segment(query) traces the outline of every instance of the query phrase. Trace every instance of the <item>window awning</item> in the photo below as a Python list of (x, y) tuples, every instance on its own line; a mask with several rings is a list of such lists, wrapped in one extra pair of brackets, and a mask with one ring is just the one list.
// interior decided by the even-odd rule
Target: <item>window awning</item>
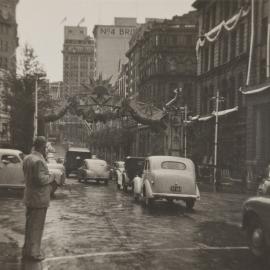
[[(195, 120), (202, 121), (207, 121), (211, 119), (217, 115), (215, 114), (217, 113), (213, 112), (209, 115), (208, 115), (200, 117), (197, 115), (191, 118), (192, 121), (197, 121)], [(238, 106), (235, 107), (230, 109), (219, 111), (218, 112), (218, 117), (227, 115), (236, 111), (238, 111)]]
[(244, 91), (240, 89), (241, 93), (245, 95), (249, 95), (263, 92), (264, 91), (270, 89), (270, 84), (266, 84), (268, 85), (264, 85), (260, 87), (247, 89)]

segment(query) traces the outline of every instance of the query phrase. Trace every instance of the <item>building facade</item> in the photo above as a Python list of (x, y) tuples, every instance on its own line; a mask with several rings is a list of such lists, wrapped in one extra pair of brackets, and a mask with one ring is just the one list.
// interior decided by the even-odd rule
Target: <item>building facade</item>
[[(12, 73), (16, 72), (16, 50), (18, 46), (17, 26), (16, 19), (16, 7), (19, 1), (17, 0), (1, 0), (0, 3), (0, 94), (8, 89), (5, 83), (7, 73)], [(7, 106), (2, 102), (0, 97), (0, 146), (10, 145), (10, 119)]]
[(94, 58), (94, 40), (87, 33), (87, 28), (79, 26), (64, 26), (64, 32), (63, 57), (63, 82), (65, 91), (71, 94), (77, 92), (81, 90), (82, 84), (88, 84), (90, 80), (89, 78), (94, 76), (95, 63)]
[(129, 41), (134, 32), (138, 26), (136, 18), (114, 18), (114, 25), (95, 25), (93, 32), (95, 40), (95, 55), (96, 69), (95, 74), (97, 78), (101, 74), (104, 79), (108, 79), (112, 76), (111, 80), (112, 86), (116, 82), (121, 65), (127, 63), (127, 59), (125, 55), (129, 47)]
[[(196, 71), (195, 41), (197, 34), (197, 23), (196, 12), (191, 12), (182, 16), (176, 16), (169, 20), (149, 20), (136, 31), (130, 42), (130, 47), (127, 53), (129, 60), (129, 73), (128, 88), (127, 93), (137, 95), (139, 100), (150, 105), (146, 113), (150, 113), (152, 105), (162, 110), (168, 102), (174, 98), (176, 89), (181, 89), (181, 100), (177, 107), (179, 110), (181, 106), (188, 105), (190, 113), (196, 110), (194, 106), (195, 102), (194, 98)], [(136, 126), (136, 139), (132, 148), (134, 155), (143, 156), (150, 154), (183, 155), (183, 126), (180, 121), (181, 115), (181, 111), (174, 111), (169, 116), (169, 127), (163, 132), (156, 132), (151, 130), (148, 126), (140, 125)]]
[[(94, 39), (88, 35), (86, 27), (76, 26), (65, 26), (64, 30), (63, 59), (63, 77), (62, 96), (68, 95), (73, 96), (81, 91), (85, 91), (83, 85), (87, 85), (90, 83), (90, 79), (94, 79), (95, 63), (95, 57), (94, 59), (95, 50)], [(83, 120), (74, 115), (67, 114), (62, 119), (58, 121), (58, 125), (57, 127), (61, 129), (61, 139), (65, 139), (77, 145), (84, 145), (86, 138), (86, 133)]]
[[(210, 1), (196, 0), (193, 5), (199, 12), (199, 37), (196, 48), (198, 62), (197, 69), (197, 115), (200, 115), (195, 128), (198, 134), (201, 130), (201, 138), (208, 137), (208, 141), (202, 144), (199, 150), (202, 154), (200, 162), (212, 162), (214, 153), (214, 120), (213, 113), (217, 108), (217, 92), (220, 96), (218, 103), (219, 107), (218, 146), (217, 165), (230, 171), (231, 176), (240, 177), (245, 173), (249, 175), (257, 174), (269, 159), (269, 139), (268, 141), (269, 114), (267, 113), (270, 95), (269, 80), (269, 1), (257, 0), (238, 0), (224, 1), (220, 0)], [(263, 91), (253, 91), (259, 89)]]

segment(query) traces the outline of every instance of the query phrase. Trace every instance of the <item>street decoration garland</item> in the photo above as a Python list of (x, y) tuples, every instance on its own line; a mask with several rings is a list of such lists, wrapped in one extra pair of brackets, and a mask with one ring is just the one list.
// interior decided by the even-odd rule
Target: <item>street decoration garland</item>
[(242, 7), (237, 14), (236, 14), (228, 20), (226, 21), (224, 20), (219, 24), (208, 32), (206, 33), (197, 40), (196, 48), (196, 52), (197, 58), (198, 60), (199, 52), (200, 48), (204, 46), (206, 42), (207, 41), (211, 43), (215, 42), (219, 36), (222, 30), (224, 29), (229, 32), (230, 32), (235, 29), (238, 24), (240, 20), (240, 19), (245, 17), (249, 14), (250, 10), (250, 8), (249, 8), (246, 10)]

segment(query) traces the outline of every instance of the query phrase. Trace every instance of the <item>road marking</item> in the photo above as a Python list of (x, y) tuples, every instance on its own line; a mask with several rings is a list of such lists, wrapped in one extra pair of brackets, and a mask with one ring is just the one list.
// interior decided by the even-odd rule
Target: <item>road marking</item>
[(44, 262), (50, 262), (54, 261), (65, 260), (83, 258), (101, 256), (122, 255), (141, 253), (145, 251), (148, 252), (159, 252), (180, 251), (192, 251), (203, 250), (208, 251), (215, 250), (219, 251), (220, 250), (226, 251), (237, 250), (248, 250), (248, 246), (229, 247), (231, 246), (223, 247), (214, 247), (203, 245), (202, 246), (196, 247), (176, 248), (153, 249), (140, 249), (121, 251), (96, 252), (82, 254), (63, 256), (54, 257), (50, 257), (45, 259)]

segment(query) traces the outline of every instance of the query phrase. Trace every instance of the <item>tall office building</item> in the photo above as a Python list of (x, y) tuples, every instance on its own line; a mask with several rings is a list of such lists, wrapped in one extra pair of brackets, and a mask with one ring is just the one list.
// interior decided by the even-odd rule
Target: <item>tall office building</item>
[(85, 84), (89, 83), (89, 78), (94, 76), (95, 61), (94, 63), (94, 40), (87, 33), (87, 28), (78, 26), (64, 26), (64, 32), (63, 57), (63, 77), (64, 91), (68, 91), (70, 93), (74, 93), (78, 92), (81, 88), (81, 84), (85, 83)]
[(113, 84), (116, 82), (118, 74), (120, 70), (121, 65), (127, 63), (127, 59), (125, 55), (128, 50), (129, 46), (129, 41), (134, 32), (138, 26), (136, 18), (114, 18), (114, 25), (95, 25), (93, 32), (95, 40), (96, 52), (95, 59), (96, 57), (96, 67), (95, 76), (99, 76), (101, 73), (104, 80), (112, 76), (111, 83)]
[(7, 72), (16, 72), (16, 49), (18, 46), (17, 28), (16, 17), (16, 7), (19, 1), (17, 0), (0, 0), (0, 147), (10, 144), (10, 117), (8, 112), (8, 108), (3, 103), (1, 99), (2, 93), (5, 89), (5, 83), (4, 83)]

